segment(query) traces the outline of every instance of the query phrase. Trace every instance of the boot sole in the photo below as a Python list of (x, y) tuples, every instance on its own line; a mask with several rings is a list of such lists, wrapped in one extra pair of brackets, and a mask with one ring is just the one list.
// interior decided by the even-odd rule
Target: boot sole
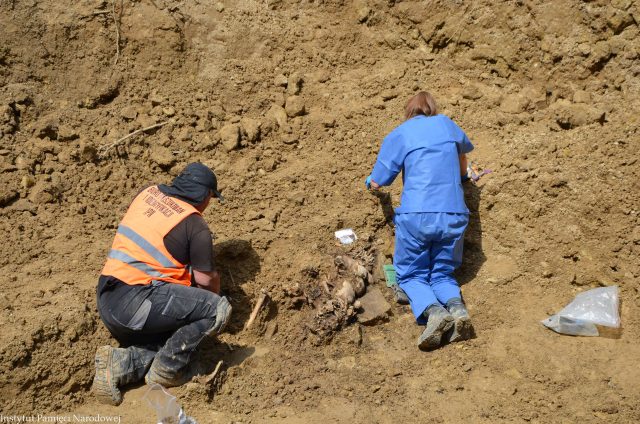
[(423, 338), (425, 332), (419, 337), (417, 346), (418, 345), (419, 349), (429, 351), (438, 348), (441, 344), (442, 336), (454, 326), (454, 322), (453, 317), (447, 316), (442, 319), (438, 326), (433, 332), (433, 333)]
[(454, 329), (450, 338), (449, 342), (458, 342), (470, 339), (473, 335), (473, 327), (470, 318), (466, 317), (455, 319)]
[(92, 386), (92, 391), (96, 397), (100, 402), (116, 406), (122, 402), (122, 397), (120, 392), (117, 387), (113, 384), (113, 377), (111, 373), (113, 355), (112, 354), (113, 348), (110, 346), (103, 346), (97, 349), (95, 357), (95, 374)]

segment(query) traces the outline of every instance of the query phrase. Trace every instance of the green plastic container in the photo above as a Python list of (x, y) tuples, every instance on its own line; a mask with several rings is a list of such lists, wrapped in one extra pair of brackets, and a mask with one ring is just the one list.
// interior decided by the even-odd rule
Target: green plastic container
[(396, 273), (394, 266), (390, 264), (386, 264), (388, 265), (383, 265), (383, 272), (384, 274), (387, 287), (391, 287), (397, 284), (397, 280)]

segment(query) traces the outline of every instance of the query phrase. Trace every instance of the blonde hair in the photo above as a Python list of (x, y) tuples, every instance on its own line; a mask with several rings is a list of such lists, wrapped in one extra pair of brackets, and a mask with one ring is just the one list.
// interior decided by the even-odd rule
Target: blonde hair
[(433, 116), (437, 114), (437, 106), (434, 97), (428, 92), (423, 91), (418, 93), (409, 99), (405, 108), (405, 119), (409, 119), (414, 117), (418, 115)]

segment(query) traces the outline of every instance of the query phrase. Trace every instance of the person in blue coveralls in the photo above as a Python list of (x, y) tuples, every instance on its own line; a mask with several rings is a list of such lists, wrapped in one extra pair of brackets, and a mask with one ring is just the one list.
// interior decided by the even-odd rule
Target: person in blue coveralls
[(429, 92), (420, 92), (408, 100), (405, 110), (405, 121), (385, 137), (372, 172), (365, 180), (366, 188), (375, 190), (391, 184), (402, 170), (403, 186), (400, 206), (396, 209), (394, 219), (396, 235), (394, 262), (399, 285), (406, 293), (418, 324), (427, 326), (416, 342), (421, 350), (432, 350), (445, 343), (465, 340), (473, 336), (473, 329), (469, 315), (462, 301), (461, 292), (452, 272), (462, 264), (464, 232), (468, 224), (469, 212), (465, 204), (462, 183), (467, 180), (467, 154), (474, 148), (464, 131), (448, 117), (437, 113), (436, 101)]

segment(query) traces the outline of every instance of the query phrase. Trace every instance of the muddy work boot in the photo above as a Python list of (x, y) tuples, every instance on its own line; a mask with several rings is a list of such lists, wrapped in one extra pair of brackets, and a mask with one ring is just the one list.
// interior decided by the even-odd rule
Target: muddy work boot
[(394, 294), (394, 298), (396, 302), (397, 303), (403, 305), (407, 305), (410, 303), (410, 299), (408, 297), (406, 293), (398, 284), (393, 284), (391, 288)]
[(421, 350), (431, 350), (435, 349), (441, 345), (443, 335), (449, 331), (454, 326), (454, 318), (444, 307), (438, 304), (429, 306), (424, 313), (427, 319), (427, 326), (419, 338), (417, 344)]
[(195, 352), (189, 363), (181, 370), (177, 372), (172, 371), (163, 364), (161, 360), (155, 360), (146, 374), (144, 378), (145, 383), (149, 385), (155, 384), (159, 384), (166, 388), (173, 387), (177, 387), (187, 383), (197, 376), (206, 375), (213, 371), (210, 361), (205, 360), (201, 358), (198, 352)]
[(171, 377), (164, 376), (153, 365), (149, 370), (145, 376), (145, 382), (150, 385), (156, 383), (161, 385), (166, 388), (173, 387), (177, 387), (187, 383), (196, 375), (187, 371)]
[(473, 335), (473, 328), (469, 314), (462, 301), (460, 298), (453, 298), (447, 302), (446, 307), (449, 312), (454, 318), (454, 327), (449, 338), (449, 342), (457, 342), (470, 339)]
[(128, 349), (116, 348), (109, 346), (103, 346), (98, 348), (95, 357), (95, 374), (92, 387), (92, 391), (101, 402), (118, 406), (122, 401), (122, 395), (118, 387), (134, 382), (135, 378), (135, 371), (131, 365), (132, 363), (131, 353)]

